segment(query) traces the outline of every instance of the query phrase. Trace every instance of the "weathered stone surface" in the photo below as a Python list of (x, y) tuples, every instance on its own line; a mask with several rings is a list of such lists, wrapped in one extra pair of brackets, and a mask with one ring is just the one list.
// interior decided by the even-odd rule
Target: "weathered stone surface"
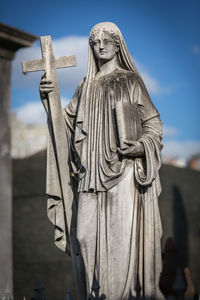
[(0, 164), (1, 168), (0, 177), (0, 188), (1, 192), (0, 197), (0, 218), (1, 222), (0, 231), (0, 279), (0, 297), (2, 296), (5, 290), (7, 283), (12, 292), (12, 240), (12, 206), (11, 169), (10, 146), (10, 88), (11, 66), (11, 61), (13, 58), (15, 53), (18, 49), (26, 46), (30, 46), (32, 42), (36, 40), (36, 36), (34, 36), (4, 24), (0, 23), (0, 75), (1, 79), (0, 84), (0, 126)]
[(10, 61), (4, 59), (0, 56), (0, 78), (1, 76), (0, 85), (0, 108), (1, 106), (0, 113), (0, 164), (1, 168), (0, 173), (0, 219), (1, 223), (0, 230), (0, 278), (0, 298), (5, 290), (8, 281), (11, 291), (12, 289), (12, 212), (11, 173), (10, 145), (10, 74), (11, 66)]

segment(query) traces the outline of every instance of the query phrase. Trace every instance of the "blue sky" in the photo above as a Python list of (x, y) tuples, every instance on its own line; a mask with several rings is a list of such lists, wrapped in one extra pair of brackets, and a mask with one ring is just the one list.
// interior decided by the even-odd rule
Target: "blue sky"
[[(200, 133), (199, 126), (200, 98), (199, 94), (200, 72), (200, 1), (194, 0), (186, 1), (182, 0), (131, 0), (73, 1), (56, 0), (30, 1), (25, 0), (9, 1), (1, 0), (0, 9), (1, 14), (0, 21), (39, 36), (52, 35), (55, 56), (77, 54), (78, 68), (58, 71), (61, 95), (64, 102), (71, 97), (78, 83), (86, 72), (87, 58), (87, 39), (92, 26), (99, 22), (108, 21), (116, 23), (119, 27), (136, 64), (143, 77), (154, 103), (161, 115), (165, 130), (165, 147), (164, 154), (174, 156), (182, 155), (186, 157), (190, 154), (200, 152)], [(27, 76), (22, 75), (20, 63), (23, 60), (40, 58), (39, 41), (31, 48), (19, 51), (13, 65), (12, 88), (12, 109), (19, 112), (27, 112), (26, 117), (30, 108), (37, 107), (35, 114), (42, 115), (39, 100), (38, 87), (41, 74), (31, 74)], [(31, 122), (32, 118), (27, 118)]]

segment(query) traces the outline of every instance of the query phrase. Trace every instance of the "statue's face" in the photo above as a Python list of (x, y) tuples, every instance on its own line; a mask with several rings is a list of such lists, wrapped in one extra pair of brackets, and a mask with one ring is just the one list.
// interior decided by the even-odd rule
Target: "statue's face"
[(109, 34), (104, 32), (101, 29), (97, 34), (96, 32), (93, 42), (93, 46), (94, 54), (98, 61), (102, 62), (106, 62), (112, 60), (117, 53), (119, 48), (115, 43), (114, 39)]

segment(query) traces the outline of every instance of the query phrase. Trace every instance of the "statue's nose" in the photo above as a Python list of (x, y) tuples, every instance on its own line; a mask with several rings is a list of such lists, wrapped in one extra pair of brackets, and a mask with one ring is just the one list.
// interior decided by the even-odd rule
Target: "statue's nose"
[(99, 48), (102, 49), (104, 48), (104, 44), (103, 41), (100, 41)]

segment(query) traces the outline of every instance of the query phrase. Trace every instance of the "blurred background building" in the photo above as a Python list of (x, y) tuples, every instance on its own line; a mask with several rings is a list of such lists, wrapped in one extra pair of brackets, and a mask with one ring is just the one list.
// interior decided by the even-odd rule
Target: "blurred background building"
[(24, 158), (36, 153), (46, 148), (46, 126), (41, 124), (27, 124), (21, 121), (17, 118), (16, 113), (12, 113), (11, 116), (11, 154), (13, 158)]

